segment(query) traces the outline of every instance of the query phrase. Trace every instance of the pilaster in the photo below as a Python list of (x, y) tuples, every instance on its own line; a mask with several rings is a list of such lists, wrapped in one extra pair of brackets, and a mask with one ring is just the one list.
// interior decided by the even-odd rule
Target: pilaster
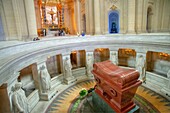
[(100, 0), (94, 0), (94, 13), (95, 27), (95, 35), (101, 34), (101, 22), (100, 24), (101, 21), (101, 17), (100, 19), (101, 12), (100, 7), (101, 9), (100, 4)]
[(80, 7), (81, 3), (80, 5), (80, 0), (74, 0), (75, 8), (75, 13), (76, 25), (77, 31), (80, 35), (81, 31), (81, 12)]
[(142, 33), (142, 21), (143, 13), (142, 15), (143, 9), (143, 0), (137, 0), (136, 3), (137, 5), (136, 10), (135, 14), (136, 12), (136, 26), (135, 26), (137, 34), (138, 33)]
[[(89, 6), (89, 16), (88, 14), (89, 18), (89, 31), (91, 32), (89, 32), (92, 36), (94, 33), (94, 28), (95, 30), (94, 23), (94, 0), (89, 0), (88, 4)], [(97, 13), (98, 13), (98, 12), (97, 11)]]
[(36, 37), (37, 37), (37, 33), (36, 20), (35, 14), (34, 1), (32, 0), (24, 0), (25, 11), (26, 15), (26, 19), (28, 31), (28, 37), (29, 35), (28, 39), (25, 40), (31, 40)]
[(135, 17), (136, 16), (135, 13), (136, 15), (135, 10), (136, 12), (135, 5), (136, 7), (135, 1), (137, 0), (128, 0), (128, 33), (132, 33), (132, 34), (136, 33), (135, 30), (135, 22), (136, 24)]
[[(105, 12), (104, 7), (105, 9), (104, 5), (105, 7), (104, 3), (105, 1), (104, 0), (100, 0), (100, 18), (101, 22), (100, 20), (101, 29), (99, 30), (101, 30), (101, 34), (102, 34), (106, 33), (104, 32), (105, 20), (105, 16), (104, 18), (105, 14), (104, 10)], [(102, 26), (103, 26), (103, 27), (102, 28)]]
[(90, 34), (90, 30), (89, 17), (90, 19), (89, 12), (89, 7), (88, 3), (89, 5), (89, 0), (85, 0), (85, 8), (86, 22), (86, 34)]
[(20, 18), (21, 20), (19, 12), (19, 6), (18, 2), (21, 2), (17, 0), (12, 0), (12, 2), (14, 13), (15, 21), (17, 33), (18, 39), (21, 40), (22, 38), (22, 33), (21, 22)]

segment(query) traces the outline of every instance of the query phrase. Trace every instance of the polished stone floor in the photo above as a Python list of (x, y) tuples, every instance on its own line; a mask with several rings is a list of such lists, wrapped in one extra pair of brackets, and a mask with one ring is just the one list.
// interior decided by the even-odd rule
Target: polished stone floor
[[(77, 84), (70, 87), (65, 90), (57, 96), (55, 98), (49, 105), (45, 112), (48, 113), (67, 113), (72, 112), (77, 113), (81, 111), (81, 113), (85, 113), (87, 109), (90, 109), (90, 104), (87, 104), (87, 101), (80, 102), (76, 103), (76, 101), (80, 101), (78, 99), (79, 91), (83, 88), (89, 89), (95, 86), (95, 81), (91, 80), (89, 82), (89, 80)], [(169, 101), (163, 97), (153, 91), (149, 89), (144, 87), (145, 86), (140, 86), (137, 91), (134, 99), (135, 103), (139, 106), (140, 106), (140, 113), (170, 113), (170, 101)], [(89, 113), (93, 113), (93, 110), (89, 110)], [(90, 101), (90, 96), (87, 100), (89, 99), (89, 103)], [(87, 107), (86, 108), (86, 109), (83, 108)], [(75, 104), (80, 104), (78, 105)], [(76, 107), (73, 106), (78, 106)]]

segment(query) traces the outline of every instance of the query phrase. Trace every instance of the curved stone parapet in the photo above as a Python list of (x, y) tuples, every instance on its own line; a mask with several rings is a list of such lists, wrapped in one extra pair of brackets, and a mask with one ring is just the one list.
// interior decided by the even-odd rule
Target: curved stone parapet
[[(85, 50), (86, 54), (86, 63), (88, 59), (87, 55), (91, 53), (93, 58), (93, 53), (96, 48), (108, 48), (110, 52), (114, 52), (115, 54), (114, 58), (116, 59), (118, 55), (118, 50), (121, 48), (129, 48), (135, 50), (138, 58), (142, 54), (144, 57), (148, 51), (164, 52), (170, 54), (170, 34), (164, 35), (155, 34), (125, 35), (120, 34), (118, 35), (111, 35), (89, 36), (79, 37), (75, 36), (55, 37), (48, 37), (37, 41), (23, 42), (16, 41), (4, 42), (0, 42), (0, 85), (7, 83), (8, 85), (7, 89), (9, 94), (14, 83), (17, 82), (20, 70), (32, 64), (36, 64), (38, 72), (33, 74), (37, 75), (32, 78), (34, 78), (35, 86), (37, 90), (41, 90), (41, 86), (37, 85), (42, 81), (39, 81), (39, 67), (44, 64), (49, 56), (61, 55), (61, 63), (64, 64), (65, 59), (70, 57), (70, 52), (77, 50)], [(157, 74), (150, 72), (146, 72), (146, 83), (148, 87), (153, 85), (158, 88), (154, 88), (158, 93), (162, 89), (169, 89), (169, 79), (165, 77), (160, 76)], [(92, 77), (87, 74), (87, 66), (85, 63), (85, 67), (81, 67), (77, 69), (72, 69), (73, 79), (67, 77), (68, 83), (76, 82), (81, 79), (85, 78)], [(60, 79), (55, 79), (56, 84), (52, 84), (52, 90), (48, 91), (54, 94), (56, 91), (54, 86), (62, 83), (65, 76), (65, 72), (63, 72), (64, 67), (63, 64), (61, 68), (62, 72), (58, 78)], [(48, 99), (47, 100), (51, 99), (54, 95), (48, 94), (48, 93), (44, 95), (46, 95)], [(165, 90), (162, 95), (168, 95)], [(53, 82), (54, 77), (50, 82)], [(79, 76), (80, 73), (80, 78)]]

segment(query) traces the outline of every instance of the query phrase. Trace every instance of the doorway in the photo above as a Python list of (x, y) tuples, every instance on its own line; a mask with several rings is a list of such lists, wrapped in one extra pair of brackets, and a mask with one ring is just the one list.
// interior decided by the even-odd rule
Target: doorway
[(112, 33), (110, 34), (115, 33), (119, 33), (119, 12), (117, 10), (113, 10), (111, 11), (110, 11), (108, 15), (109, 19), (109, 33)]

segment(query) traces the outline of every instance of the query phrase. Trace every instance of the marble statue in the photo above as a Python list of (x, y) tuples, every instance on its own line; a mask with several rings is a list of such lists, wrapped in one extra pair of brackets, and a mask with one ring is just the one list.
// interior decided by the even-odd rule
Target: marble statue
[(118, 65), (118, 58), (116, 53), (115, 52), (111, 52), (110, 57), (111, 62), (116, 65)]
[(66, 57), (64, 65), (65, 73), (66, 78), (67, 77), (71, 77), (72, 75), (72, 66), (70, 61), (68, 57)]
[(22, 87), (22, 83), (20, 82), (15, 84), (14, 92), (12, 97), (12, 101), (14, 110), (14, 113), (28, 113), (29, 112), (28, 109), (28, 101), (24, 91), (21, 87)]
[(87, 75), (91, 75), (91, 72), (93, 68), (93, 63), (92, 54), (88, 54), (87, 59), (86, 70), (87, 68)]
[(145, 66), (145, 60), (143, 56), (144, 55), (140, 55), (137, 62), (136, 67), (140, 74), (140, 76), (142, 79), (144, 83), (146, 80), (146, 76), (145, 71), (146, 73)]
[(40, 68), (40, 74), (42, 86), (42, 91), (43, 93), (47, 93), (51, 88), (51, 78), (47, 70), (44, 65)]

